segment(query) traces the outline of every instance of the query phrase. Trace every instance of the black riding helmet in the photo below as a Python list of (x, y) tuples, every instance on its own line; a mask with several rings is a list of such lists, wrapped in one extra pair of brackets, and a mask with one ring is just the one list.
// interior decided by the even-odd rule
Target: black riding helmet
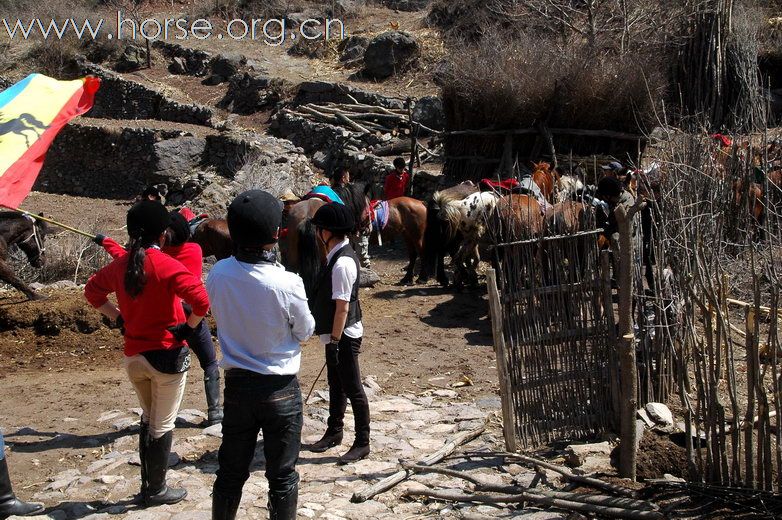
[(260, 190), (249, 190), (238, 195), (229, 206), (227, 213), (227, 222), (232, 240), (236, 245), (244, 247), (256, 247), (271, 244), (278, 241), (278, 233), (281, 222), (283, 206), (282, 202), (267, 192)]
[(143, 200), (134, 205), (127, 213), (127, 228), (130, 238), (135, 239), (154, 239), (158, 237), (165, 231), (169, 224), (170, 219), (169, 214), (165, 207), (159, 201)]
[(323, 205), (319, 208), (311, 219), (312, 224), (318, 228), (327, 230), (336, 233), (348, 234), (354, 229), (355, 224), (353, 215), (345, 205), (334, 202)]
[(178, 211), (174, 210), (169, 213), (170, 219), (168, 227), (170, 231), (169, 236), (169, 245), (174, 246), (178, 246), (187, 242), (191, 236), (189, 224), (183, 215)]
[(606, 200), (608, 198), (620, 196), (623, 188), (621, 181), (614, 177), (607, 176), (600, 179), (597, 186), (596, 196), (602, 200)]

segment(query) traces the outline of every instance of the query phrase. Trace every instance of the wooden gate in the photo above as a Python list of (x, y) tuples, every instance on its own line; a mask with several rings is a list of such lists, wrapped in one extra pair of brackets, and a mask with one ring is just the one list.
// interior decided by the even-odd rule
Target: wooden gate
[(602, 266), (597, 244), (597, 231), (499, 244), (495, 248), (498, 271), (489, 272), (489, 295), (503, 406), (504, 435), (509, 451), (531, 448), (555, 441), (589, 437), (607, 430), (614, 413), (613, 397), (617, 394), (618, 380), (610, 371), (616, 365), (613, 344), (613, 312), (605, 313), (604, 308), (611, 309), (610, 282)]

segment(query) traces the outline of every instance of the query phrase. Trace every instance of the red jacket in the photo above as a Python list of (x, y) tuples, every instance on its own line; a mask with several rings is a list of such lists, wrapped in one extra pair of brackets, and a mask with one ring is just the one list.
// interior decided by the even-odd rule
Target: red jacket
[(188, 271), (180, 262), (154, 248), (150, 248), (146, 250), (145, 267), (147, 282), (141, 294), (135, 298), (131, 298), (126, 292), (124, 286), (124, 278), (128, 260), (128, 254), (121, 256), (99, 271), (90, 278), (85, 288), (85, 297), (92, 306), (98, 308), (107, 302), (109, 294), (116, 293), (119, 308), (125, 321), (125, 341), (124, 354), (129, 357), (151, 350), (168, 349), (181, 346), (167, 329), (186, 320), (181, 300), (191, 305), (194, 314), (202, 316), (206, 314), (209, 308), (208, 295), (201, 280)]
[(384, 192), (385, 200), (389, 200), (400, 197), (405, 195), (406, 188), (410, 178), (410, 175), (405, 169), (400, 176), (394, 171), (387, 175), (384, 185)]
[[(195, 243), (187, 242), (179, 246), (167, 246), (162, 248), (163, 252), (182, 263), (192, 274), (201, 279), (203, 271), (203, 255), (201, 247)], [(107, 237), (103, 240), (102, 245), (109, 255), (114, 259), (119, 258), (127, 254), (127, 250), (113, 239)]]

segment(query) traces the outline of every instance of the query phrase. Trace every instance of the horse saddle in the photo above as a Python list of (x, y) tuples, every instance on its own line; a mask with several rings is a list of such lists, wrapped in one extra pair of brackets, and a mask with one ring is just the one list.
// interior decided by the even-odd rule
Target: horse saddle
[(501, 196), (512, 194), (520, 194), (520, 184), (518, 180), (514, 178), (505, 179), (500, 181), (496, 181), (488, 178), (484, 178), (479, 183), (479, 190), (482, 192), (489, 191), (494, 192)]
[(188, 222), (189, 230), (192, 237), (199, 225), (209, 218), (207, 214), (200, 214)]
[(373, 230), (377, 232), (382, 232), (388, 223), (389, 215), (389, 208), (388, 201), (382, 200), (372, 200), (369, 206), (370, 214)]

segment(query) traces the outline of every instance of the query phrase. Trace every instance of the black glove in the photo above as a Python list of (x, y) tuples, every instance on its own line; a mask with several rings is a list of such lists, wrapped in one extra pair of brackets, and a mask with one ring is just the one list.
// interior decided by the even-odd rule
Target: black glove
[(125, 329), (124, 325), (125, 321), (122, 315), (118, 315), (115, 321), (115, 325), (120, 331), (123, 336), (125, 335)]
[(188, 339), (193, 333), (195, 329), (189, 325), (185, 322), (168, 328), (167, 330), (171, 332), (174, 336), (176, 340), (180, 342)]
[(339, 363), (338, 359), (339, 347), (338, 342), (331, 342), (326, 345), (326, 365), (336, 367)]
[(97, 245), (102, 246), (103, 244), (104, 239), (105, 241), (106, 236), (101, 234), (96, 234), (93, 240)]

